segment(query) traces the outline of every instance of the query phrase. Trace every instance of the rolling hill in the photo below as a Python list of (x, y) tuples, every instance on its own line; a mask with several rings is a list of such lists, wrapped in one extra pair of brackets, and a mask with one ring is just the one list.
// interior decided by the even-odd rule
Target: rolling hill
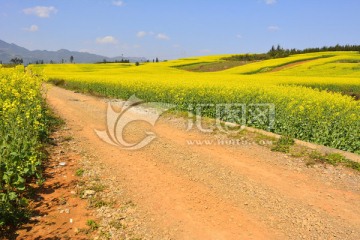
[(107, 61), (113, 61), (117, 60), (126, 59), (130, 60), (130, 62), (134, 62), (139, 61), (139, 62), (146, 61), (146, 58), (129, 57), (117, 57), (111, 58), (104, 56), (84, 52), (70, 51), (65, 49), (61, 49), (57, 51), (36, 50), (32, 51), (25, 48), (12, 43), (12, 44), (8, 43), (4, 41), (0, 40), (0, 61), (3, 63), (9, 63), (11, 59), (17, 57), (22, 58), (25, 64), (33, 63), (37, 61), (43, 61), (48, 64), (50, 61), (57, 62), (69, 62), (71, 56), (73, 56), (75, 62), (80, 63), (90, 63), (101, 62), (105, 59)]

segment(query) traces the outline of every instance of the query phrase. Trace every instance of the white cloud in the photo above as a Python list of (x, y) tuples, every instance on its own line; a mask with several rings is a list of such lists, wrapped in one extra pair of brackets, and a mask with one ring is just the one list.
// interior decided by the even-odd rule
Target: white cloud
[(46, 18), (50, 17), (50, 15), (54, 13), (54, 14), (57, 13), (57, 9), (56, 8), (52, 6), (48, 7), (42, 6), (38, 6), (31, 8), (23, 9), (23, 13), (27, 14), (28, 15), (35, 15), (41, 18)]
[(166, 34), (160, 33), (156, 35), (156, 38), (160, 40), (170, 40), (170, 39)]
[(148, 32), (144, 31), (140, 31), (135, 35), (139, 38), (142, 38), (146, 36), (152, 36), (156, 38), (156, 39), (163, 40), (170, 40), (170, 37), (163, 33), (157, 33), (150, 31)]
[(39, 27), (36, 25), (32, 25), (28, 28), (23, 29), (30, 32), (35, 32), (39, 30)]
[(97, 37), (96, 42), (100, 44), (116, 44), (119, 42), (112, 36), (104, 36), (106, 37), (98, 38)]
[(135, 35), (140, 38), (147, 36), (146, 35), (148, 34), (144, 31), (140, 31)]
[(120, 0), (116, 1), (114, 1), (111, 3), (115, 6), (116, 6), (120, 7), (124, 5), (124, 2)]
[(281, 29), (277, 26), (270, 26), (266, 29), (271, 32), (276, 32), (280, 30)]
[(238, 34), (237, 33), (236, 38), (241, 39), (244, 37), (240, 34)]
[(270, 5), (278, 3), (277, 2), (277, 0), (264, 0), (267, 5)]

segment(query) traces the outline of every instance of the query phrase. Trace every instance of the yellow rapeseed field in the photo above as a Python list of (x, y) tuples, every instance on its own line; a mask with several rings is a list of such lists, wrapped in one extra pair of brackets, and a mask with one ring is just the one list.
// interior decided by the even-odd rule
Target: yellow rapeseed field
[[(183, 70), (180, 66), (195, 64), (222, 62), (221, 58), (226, 56), (195, 57), (158, 63), (145, 63), (138, 66), (134, 64), (87, 64), (35, 65), (30, 67), (43, 69), (50, 80), (64, 80), (67, 87), (85, 92), (100, 94), (105, 96), (125, 99), (134, 94), (138, 97), (147, 101), (155, 101), (175, 104), (179, 110), (187, 111), (189, 104), (214, 103), (231, 103), (252, 104), (269, 103), (274, 104), (276, 111), (274, 123), (270, 130), (268, 122), (254, 122), (248, 121), (248, 125), (269, 130), (280, 134), (353, 152), (360, 153), (360, 104), (349, 94), (360, 94), (360, 54), (356, 52), (326, 52), (322, 53), (299, 54), (288, 57), (251, 63), (217, 72), (191, 72)], [(210, 116), (215, 116), (214, 112), (210, 110), (205, 113)]]

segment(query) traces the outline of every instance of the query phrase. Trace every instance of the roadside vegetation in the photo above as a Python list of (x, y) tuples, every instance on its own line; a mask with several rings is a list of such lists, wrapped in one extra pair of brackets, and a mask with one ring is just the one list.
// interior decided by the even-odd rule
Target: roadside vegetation
[(31, 198), (32, 191), (34, 184), (42, 184), (43, 180), (42, 175), (42, 162), (46, 157), (43, 147), (49, 132), (51, 119), (50, 114), (46, 109), (46, 105), (43, 98), (42, 83), (41, 77), (29, 71), (24, 71), (24, 66), (18, 66), (14, 68), (4, 68), (0, 66), (0, 169), (0, 231), (12, 226), (16, 226), (29, 217), (30, 212), (27, 207), (29, 198)]

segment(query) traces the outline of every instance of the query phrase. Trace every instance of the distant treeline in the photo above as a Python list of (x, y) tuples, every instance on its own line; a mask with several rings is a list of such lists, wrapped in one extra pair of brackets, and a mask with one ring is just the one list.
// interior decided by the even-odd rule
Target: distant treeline
[(15, 65), (19, 65), (23, 64), (23, 59), (21, 58), (16, 57), (12, 59), (11, 58), (10, 63), (4, 63), (1, 61), (0, 60), (0, 65), (3, 67), (11, 68), (17, 66)]
[(102, 64), (106, 63), (104, 64), (109, 63), (130, 63), (130, 60), (128, 59), (124, 59), (112, 61), (109, 61), (105, 59), (104, 58), (102, 62), (95, 62), (98, 64)]
[(331, 46), (329, 47), (325, 46), (321, 48), (307, 48), (302, 50), (296, 49), (286, 49), (282, 48), (279, 44), (277, 47), (273, 46), (272, 47), (267, 53), (257, 54), (249, 54), (235, 55), (228, 57), (223, 58), (223, 60), (236, 61), (257, 61), (270, 59), (281, 58), (287, 57), (291, 55), (297, 54), (312, 53), (317, 52), (340, 51), (359, 51), (360, 53), (360, 45), (341, 45), (337, 44), (336, 46)]

